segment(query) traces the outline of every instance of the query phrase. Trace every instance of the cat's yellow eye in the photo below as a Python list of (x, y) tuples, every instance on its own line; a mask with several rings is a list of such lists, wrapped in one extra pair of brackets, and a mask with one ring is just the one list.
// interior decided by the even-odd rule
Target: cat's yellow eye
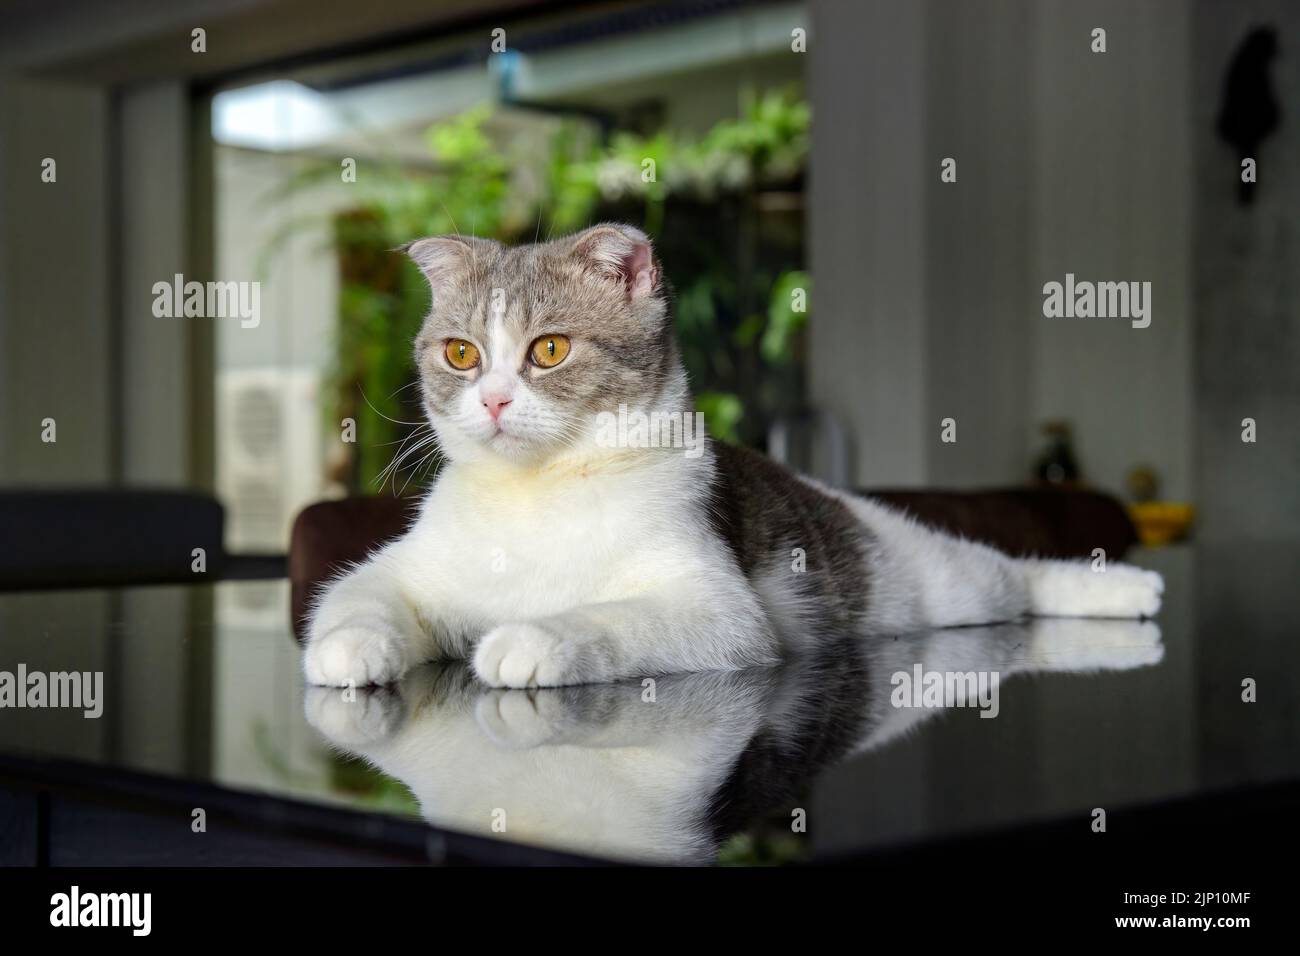
[(561, 335), (547, 335), (539, 338), (534, 341), (530, 349), (530, 356), (533, 363), (537, 366), (543, 368), (551, 368), (561, 363), (570, 352), (570, 341), (568, 337)]
[(445, 351), (446, 358), (453, 368), (460, 370), (470, 370), (479, 364), (479, 351), (475, 345), (463, 339), (451, 339), (446, 342)]

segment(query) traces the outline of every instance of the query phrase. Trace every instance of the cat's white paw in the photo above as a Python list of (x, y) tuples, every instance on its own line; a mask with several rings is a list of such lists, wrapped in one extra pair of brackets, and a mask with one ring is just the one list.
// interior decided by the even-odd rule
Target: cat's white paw
[(576, 682), (571, 671), (574, 656), (572, 642), (566, 642), (538, 624), (518, 622), (500, 625), (487, 633), (481, 640), (475, 653), (473, 664), (476, 675), (489, 686), (514, 688), (559, 686)]
[(338, 687), (348, 686), (359, 687), (391, 683), (402, 677), (410, 666), (408, 643), (390, 629), (353, 625), (345, 625), (334, 629), (311, 641), (305, 649), (303, 661), (304, 676), (309, 684)]
[(333, 744), (348, 750), (356, 750), (372, 745), (390, 736), (403, 719), (404, 711), (400, 695), (391, 689), (353, 690), (330, 687), (308, 687), (304, 696), (304, 711), (308, 723)]
[(1106, 616), (1126, 618), (1153, 618), (1161, 607), (1164, 585), (1163, 578), (1159, 573), (1127, 565), (1111, 565), (1101, 576), (1108, 579), (1107, 589)]
[(1164, 585), (1163, 579), (1158, 573), (1117, 562), (1095, 570), (1086, 562), (1050, 561), (1031, 565), (1027, 574), (1033, 614), (1045, 616), (1119, 618), (1137, 619), (1154, 617), (1160, 608)]

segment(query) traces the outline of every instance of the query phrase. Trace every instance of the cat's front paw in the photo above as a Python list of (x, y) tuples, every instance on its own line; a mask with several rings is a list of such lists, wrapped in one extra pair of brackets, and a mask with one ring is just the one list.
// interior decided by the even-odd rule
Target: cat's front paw
[(400, 679), (410, 667), (408, 642), (388, 628), (373, 628), (362, 625), (344, 625), (333, 629), (312, 640), (305, 649), (303, 661), (304, 675), (309, 684), (338, 687), (348, 686), (355, 687), (388, 684)]
[(477, 676), (490, 686), (515, 688), (560, 686), (579, 682), (574, 671), (575, 650), (573, 642), (563, 640), (539, 624), (519, 622), (501, 625), (488, 632), (481, 640), (474, 656), (474, 669)]

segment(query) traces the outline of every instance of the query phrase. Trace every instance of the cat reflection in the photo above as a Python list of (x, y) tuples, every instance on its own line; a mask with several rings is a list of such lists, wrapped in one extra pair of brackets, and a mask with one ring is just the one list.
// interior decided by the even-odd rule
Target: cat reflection
[[(684, 864), (711, 862), (725, 838), (772, 814), (789, 814), (814, 773), (851, 753), (879, 748), (945, 710), (905, 684), (919, 675), (992, 675), (994, 695), (1017, 673), (1120, 670), (1153, 665), (1164, 655), (1158, 627), (1152, 622), (1069, 619), (1035, 619), (1017, 623), (906, 635), (847, 638), (823, 647), (820, 653), (771, 668), (679, 675), (643, 682), (525, 690), (488, 689), (462, 664), (417, 667), (398, 685), (369, 689), (307, 688), (305, 704), (308, 719), (332, 745), (364, 758), (411, 789), (428, 821), (438, 826), (611, 859)], [(965, 705), (997, 713), (972, 694)], [(997, 733), (996, 720), (980, 721), (984, 733)], [(949, 693), (944, 704), (963, 705)]]

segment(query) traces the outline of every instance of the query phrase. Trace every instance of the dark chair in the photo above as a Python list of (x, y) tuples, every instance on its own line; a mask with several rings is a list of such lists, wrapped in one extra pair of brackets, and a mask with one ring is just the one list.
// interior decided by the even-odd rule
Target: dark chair
[[(993, 546), (1015, 556), (1090, 558), (1094, 548), (1104, 548), (1108, 559), (1119, 559), (1139, 539), (1123, 506), (1111, 496), (1094, 491), (1050, 488), (1018, 488), (978, 492), (888, 490), (862, 493), (907, 512), (933, 527)], [(299, 514), (292, 531), (289, 560), (294, 627), (300, 639), (310, 600), (326, 581), (386, 542), (400, 535), (417, 516), (419, 498), (366, 497), (316, 503)]]
[[(227, 560), (223, 550), (224, 512), (220, 504), (209, 496), (181, 490), (69, 490), (57, 491), (8, 491), (0, 494), (0, 590), (90, 587), (163, 583), (188, 583), (222, 576)], [(203, 571), (195, 571), (195, 549), (203, 549)]]
[(295, 633), (302, 638), (305, 614), (313, 597), (324, 583), (386, 542), (399, 536), (414, 519), (421, 499), (410, 497), (373, 496), (318, 502), (304, 509), (296, 518), (291, 534), (288, 569), (291, 586), (291, 605)]

